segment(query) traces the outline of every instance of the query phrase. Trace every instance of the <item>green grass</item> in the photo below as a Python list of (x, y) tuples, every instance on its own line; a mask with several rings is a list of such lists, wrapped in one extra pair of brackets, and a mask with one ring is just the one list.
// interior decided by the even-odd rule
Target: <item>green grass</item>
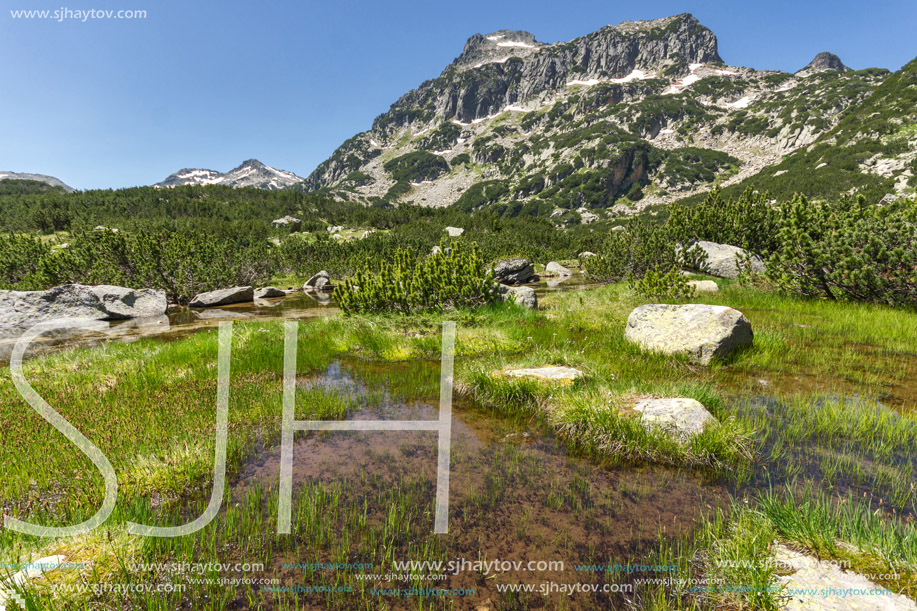
[[(662, 536), (653, 554), (683, 566), (683, 574), (763, 587), (775, 578), (771, 568), (749, 565), (735, 570), (716, 560), (760, 558), (774, 538), (828, 558), (846, 560), (863, 573), (898, 573), (882, 584), (914, 597), (915, 530), (908, 517), (917, 514), (914, 485), (915, 408), (915, 313), (883, 307), (798, 300), (719, 280), (721, 292), (694, 297), (744, 311), (755, 331), (755, 345), (729, 361), (702, 369), (681, 358), (644, 352), (622, 337), (627, 314), (641, 301), (623, 284), (544, 295), (540, 312), (503, 304), (435, 315), (323, 317), (300, 326), (298, 372), (307, 379), (341, 356), (356, 360), (362, 381), (409, 401), (437, 396), (439, 379), (426, 361), (439, 359), (441, 320), (458, 322), (456, 386), (496, 416), (519, 420), (535, 417), (571, 451), (617, 470), (638, 463), (693, 469), (735, 494), (733, 508), (709, 514), (695, 534), (678, 540)], [(445, 550), (419, 525), (430, 504), (413, 475), (393, 487), (376, 487), (374, 502), (395, 512), (372, 518), (337, 483), (306, 486), (294, 509), (295, 540), (276, 539), (271, 521), (276, 513), (276, 494), (265, 488), (241, 499), (227, 496), (220, 519), (192, 537), (158, 541), (129, 536), (124, 521), (178, 523), (183, 515), (199, 515), (209, 493), (212, 468), (217, 338), (213, 329), (171, 343), (151, 340), (64, 351), (27, 361), (26, 374), (39, 393), (107, 454), (121, 482), (119, 505), (106, 528), (73, 540), (35, 540), (0, 530), (0, 563), (56, 553), (97, 562), (92, 582), (118, 581), (154, 583), (167, 577), (129, 570), (132, 562), (243, 557), (270, 565), (286, 555), (333, 559), (360, 557), (383, 563), (397, 558), (440, 558)], [(4, 512), (41, 522), (70, 523), (93, 512), (102, 497), (101, 481), (90, 463), (21, 401), (6, 370), (0, 373), (1, 495)], [(262, 446), (276, 443), (280, 419), (282, 355), (280, 322), (236, 323), (234, 327), (229, 446), (229, 477)], [(630, 408), (638, 397), (691, 396), (707, 406), (720, 422), (685, 445), (639, 426)], [(637, 599), (638, 608), (774, 608), (770, 593), (692, 591), (684, 585), (646, 589)], [(505, 505), (507, 485), (539, 486), (539, 468), (509, 450), (467, 500), (485, 515)], [(300, 388), (299, 417), (342, 418), (356, 408), (352, 395), (320, 387)], [(499, 375), (504, 369), (551, 364), (574, 366), (586, 374), (573, 385), (550, 385)], [(576, 483), (545, 483), (543, 504), (557, 511), (581, 511), (602, 501)], [(38, 608), (89, 608), (106, 598), (88, 594), (61, 601), (40, 588), (30, 590)], [(224, 587), (198, 584), (185, 598), (202, 609), (226, 603)], [(326, 599), (330, 608), (377, 608), (379, 601), (364, 593)], [(141, 609), (175, 608), (177, 596), (135, 598)], [(331, 573), (299, 575), (299, 582), (333, 585), (343, 578)], [(254, 587), (244, 592), (252, 608), (265, 603), (267, 594)], [(531, 518), (521, 514), (511, 537), (527, 537)], [(523, 608), (532, 601), (508, 597), (502, 608)], [(279, 598), (275, 608), (297, 608), (296, 598)], [(62, 571), (44, 585), (75, 579)], [(149, 505), (154, 495), (162, 501), (154, 512)], [(895, 409), (876, 408), (877, 399)]]

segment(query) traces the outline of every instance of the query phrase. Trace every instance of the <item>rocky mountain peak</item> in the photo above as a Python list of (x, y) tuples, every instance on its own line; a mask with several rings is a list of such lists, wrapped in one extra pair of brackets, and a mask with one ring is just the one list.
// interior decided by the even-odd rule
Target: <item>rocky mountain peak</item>
[(454, 61), (452, 65), (479, 67), (485, 63), (505, 61), (511, 57), (523, 57), (546, 45), (536, 40), (534, 35), (526, 31), (514, 30), (500, 30), (486, 35), (478, 33), (470, 37), (467, 41), (461, 55)]
[(835, 70), (843, 72), (847, 72), (851, 69), (842, 63), (841, 59), (835, 54), (825, 51), (817, 54), (814, 59), (802, 70), (810, 72), (818, 72), (831, 70)]
[[(728, 187), (750, 178), (794, 151), (810, 144), (836, 124), (843, 111), (860, 103), (885, 79), (881, 71), (848, 71), (836, 56), (821, 53), (809, 68), (830, 71), (818, 77), (726, 65), (719, 56), (716, 35), (689, 13), (669, 17), (609, 25), (569, 41), (544, 44), (527, 31), (505, 30), (470, 37), (461, 55), (437, 77), (406, 93), (374, 121), (372, 128), (344, 142), (302, 185), (307, 190), (327, 189), (374, 204), (454, 205), (465, 211), (491, 206), (505, 214), (543, 214), (560, 223), (594, 221), (597, 208), (621, 214), (703, 192), (715, 184)], [(819, 159), (813, 166), (824, 169), (828, 163)]]

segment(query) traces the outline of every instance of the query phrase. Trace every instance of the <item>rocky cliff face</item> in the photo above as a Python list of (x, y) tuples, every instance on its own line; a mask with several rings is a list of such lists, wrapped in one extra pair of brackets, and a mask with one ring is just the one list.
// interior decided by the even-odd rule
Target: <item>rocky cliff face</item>
[(713, 187), (737, 183), (780, 161), (785, 155), (813, 143), (834, 126), (847, 110), (864, 101), (889, 74), (883, 70), (848, 71), (836, 57), (822, 54), (798, 74), (726, 66), (718, 54), (716, 36), (689, 14), (651, 21), (625, 22), (567, 42), (545, 44), (529, 32), (506, 30), (469, 37), (461, 54), (438, 76), (404, 95), (374, 121), (372, 128), (346, 141), (306, 179), (303, 187), (376, 204), (407, 202), (432, 206), (455, 205), (467, 210), (490, 206), (500, 213), (546, 215), (560, 222), (579, 222), (588, 216), (631, 213), (652, 204), (663, 204)]

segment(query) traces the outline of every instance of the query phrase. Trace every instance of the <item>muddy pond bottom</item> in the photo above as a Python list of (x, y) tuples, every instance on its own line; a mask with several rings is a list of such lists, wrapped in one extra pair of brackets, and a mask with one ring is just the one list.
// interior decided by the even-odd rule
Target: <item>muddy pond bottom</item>
[[(295, 597), (293, 608), (422, 608), (445, 608), (463, 609), (554, 608), (605, 609), (625, 606), (634, 596), (626, 589), (636, 579), (673, 577), (663, 569), (647, 567), (659, 540), (689, 534), (702, 516), (727, 502), (725, 491), (688, 472), (656, 468), (610, 470), (569, 455), (559, 442), (528, 419), (504, 419), (457, 398), (453, 407), (448, 534), (433, 534), (437, 473), (437, 434), (433, 432), (298, 432), (294, 444), (292, 534), (277, 537), (265, 574), (279, 579), (286, 591), (257, 607), (282, 608)], [(387, 376), (375, 364), (336, 362), (321, 376), (300, 380), (297, 410), (308, 410), (308, 401), (347, 400), (347, 419), (436, 420), (439, 414), (436, 399), (413, 396), (411, 380), (432, 398), (427, 382), (438, 373), (438, 363), (409, 363), (386, 366)], [(262, 511), (265, 531), (275, 528), (281, 449), (277, 447), (264, 451), (243, 466), (231, 495), (238, 511)], [(605, 565), (639, 565), (630, 572), (606, 572)], [(562, 587), (596, 590), (564, 594)], [(235, 608), (253, 608), (240, 598)], [(238, 551), (246, 557), (246, 543)]]

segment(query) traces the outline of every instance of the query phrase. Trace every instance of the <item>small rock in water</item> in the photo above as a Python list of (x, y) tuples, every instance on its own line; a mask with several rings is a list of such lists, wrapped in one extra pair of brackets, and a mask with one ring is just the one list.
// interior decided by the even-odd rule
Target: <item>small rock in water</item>
[(286, 295), (285, 291), (275, 287), (269, 286), (267, 287), (259, 288), (254, 291), (254, 299), (264, 299), (282, 297)]
[(529, 377), (536, 378), (541, 380), (554, 381), (565, 383), (571, 383), (575, 380), (580, 378), (584, 375), (583, 372), (574, 368), (563, 366), (545, 366), (536, 368), (526, 368), (506, 371), (505, 375), (511, 377)]
[(639, 401), (634, 407), (635, 411), (641, 412), (640, 422), (646, 427), (658, 427), (684, 440), (688, 439), (702, 432), (707, 423), (717, 423), (716, 418), (698, 401), (688, 398), (667, 398)]
[(329, 272), (322, 270), (307, 280), (304, 286), (304, 290), (327, 290), (332, 288)]
[(238, 286), (235, 287), (202, 293), (195, 296), (188, 305), (193, 308), (203, 308), (247, 302), (251, 302), (254, 297), (254, 291), (252, 286)]
[(566, 276), (572, 275), (572, 271), (556, 262), (552, 261), (546, 265), (545, 270), (546, 273), (555, 275)]

